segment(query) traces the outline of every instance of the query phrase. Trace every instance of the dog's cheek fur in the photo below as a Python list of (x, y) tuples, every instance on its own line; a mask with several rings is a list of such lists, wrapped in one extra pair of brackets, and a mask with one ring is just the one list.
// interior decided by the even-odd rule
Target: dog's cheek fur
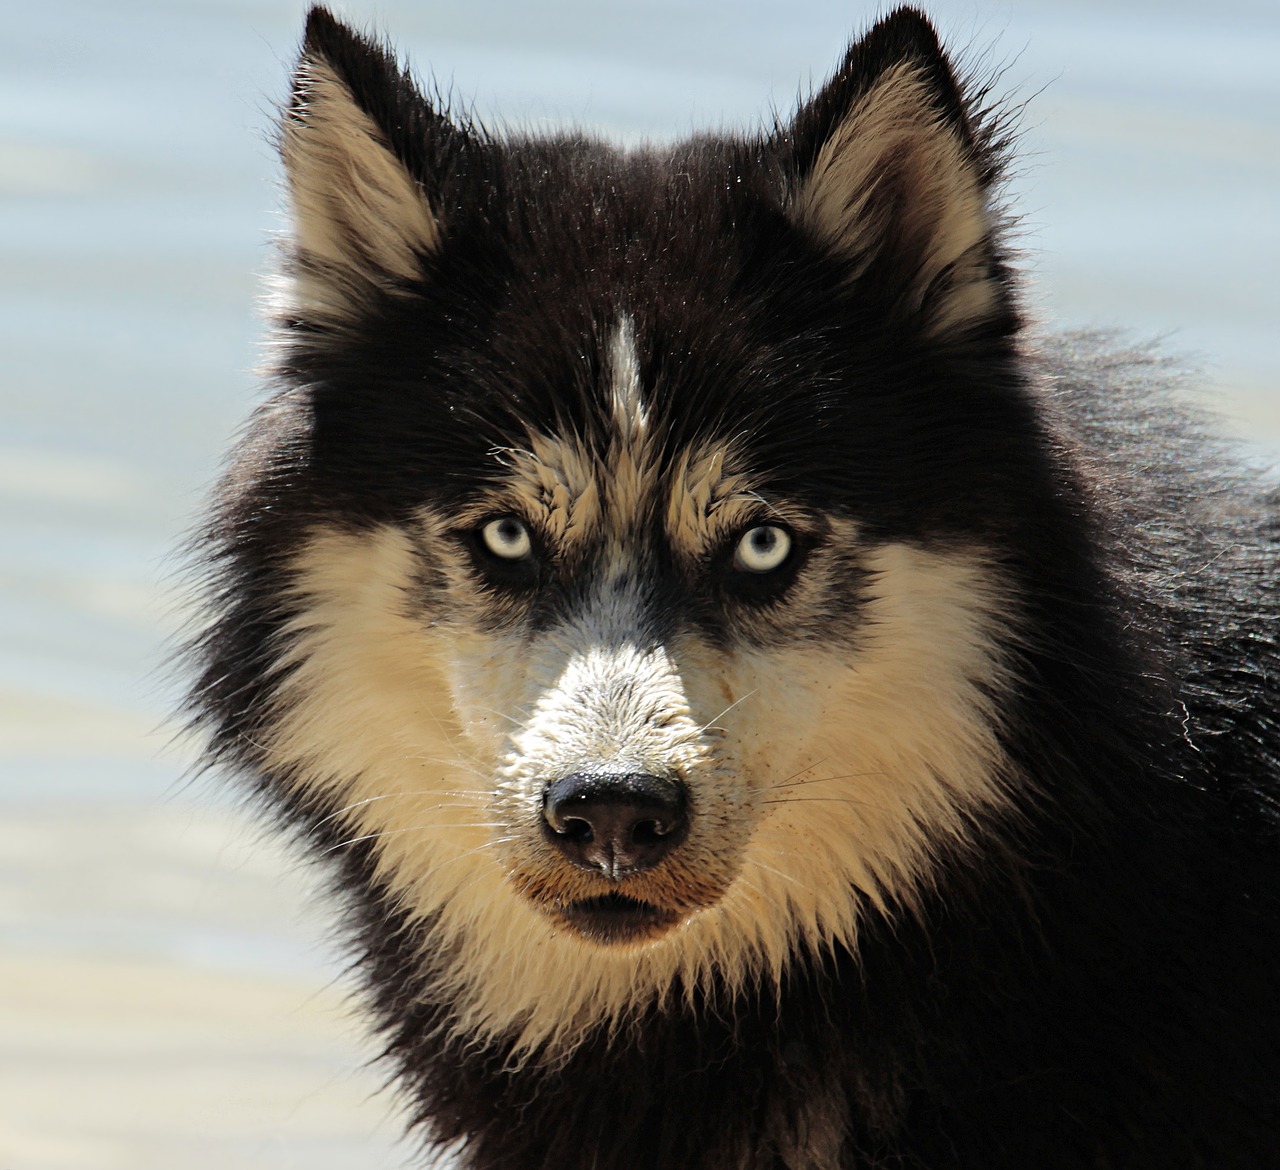
[[(282, 633), (279, 678), (266, 760), (270, 772), (284, 784), (306, 790), (343, 825), (348, 839), (418, 823), (416, 832), (401, 832), (378, 842), (378, 853), (395, 870), (403, 857), (410, 871), (423, 867), (412, 855), (424, 847), (436, 859), (455, 842), (485, 840), (480, 828), (487, 791), (455, 720), (440, 639), (420, 606), (419, 549), (403, 528), (385, 526), (369, 530), (315, 528), (290, 566), (288, 596), (295, 615)], [(486, 722), (480, 719), (471, 734), (482, 738)]]
[(768, 882), (793, 904), (793, 915), (811, 944), (832, 936), (851, 942), (858, 901), (845, 895), (850, 888), (890, 916), (912, 907), (948, 849), (965, 850), (975, 828), (1007, 805), (1011, 785), (1017, 785), (1001, 749), (999, 697), (1010, 688), (1002, 647), (1017, 624), (1017, 600), (977, 553), (931, 551), (904, 543), (875, 548), (865, 559), (870, 577), (852, 645), (806, 643), (785, 651), (753, 655), (769, 717), (744, 723), (740, 750), (743, 770), (771, 776), (771, 813), (757, 831), (751, 858), (786, 875), (790, 882)]

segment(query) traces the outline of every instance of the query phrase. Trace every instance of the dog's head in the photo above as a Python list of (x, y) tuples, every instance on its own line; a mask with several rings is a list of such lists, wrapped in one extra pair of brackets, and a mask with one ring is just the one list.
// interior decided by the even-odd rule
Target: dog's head
[(281, 135), (293, 221), (275, 306), (277, 395), (258, 416), (228, 479), (214, 531), (222, 567), (197, 702), (214, 728), (215, 750), (248, 765), (329, 849), (363, 848), (369, 885), (424, 926), (423, 961), (455, 997), (467, 1026), (519, 1032), (533, 1045), (672, 987), (776, 975), (796, 948), (852, 942), (861, 908), (906, 906), (1004, 794), (998, 708), (1018, 597), (1000, 570), (1000, 543), (1039, 473), (1019, 440), (1032, 426), (1014, 371), (1016, 313), (990, 201), (998, 163), (992, 123), (966, 102), (927, 22), (904, 9), (854, 44), (833, 80), (785, 125), (758, 136), (623, 152), (582, 137), (506, 140), (459, 121), (423, 97), (385, 51), (314, 10)]

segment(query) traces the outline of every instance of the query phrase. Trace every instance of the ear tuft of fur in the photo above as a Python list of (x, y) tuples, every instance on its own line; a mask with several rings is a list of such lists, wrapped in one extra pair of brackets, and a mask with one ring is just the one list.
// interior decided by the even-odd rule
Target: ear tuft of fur
[(458, 133), (427, 104), (387, 50), (349, 29), (323, 7), (311, 8), (289, 102), (281, 123), (280, 142), (292, 218), (292, 260), (286, 314), (316, 325), (338, 325), (357, 316), (371, 289), (392, 293), (421, 276), (422, 258), (438, 246), (442, 228), (438, 211), (432, 204), (420, 169), (433, 137)]
[(919, 322), (929, 336), (945, 339), (963, 336), (1007, 310), (1006, 280), (997, 266), (990, 193), (998, 172), (998, 149), (978, 126), (933, 28), (920, 11), (906, 7), (885, 18), (851, 46), (839, 70), (823, 90), (798, 112), (790, 135), (793, 171), (790, 211), (795, 221), (852, 264), (853, 281), (872, 280), (898, 317)]

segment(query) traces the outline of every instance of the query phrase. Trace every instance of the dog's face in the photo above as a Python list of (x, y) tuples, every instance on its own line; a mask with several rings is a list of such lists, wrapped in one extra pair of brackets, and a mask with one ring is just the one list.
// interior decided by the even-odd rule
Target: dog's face
[(461, 1006), (460, 1025), (546, 1043), (670, 988), (778, 975), (795, 949), (853, 940), (861, 907), (902, 908), (1004, 795), (999, 703), (1018, 598), (999, 566), (998, 531), (1010, 510), (1003, 439), (1026, 423), (1006, 383), (1013, 310), (988, 211), (993, 147), (971, 121), (931, 33), (910, 13), (889, 19), (852, 50), (839, 76), (784, 129), (758, 141), (708, 141), (629, 155), (579, 140), (497, 143), (433, 110), (379, 50), (314, 13), (282, 142), (296, 227), (278, 308), (281, 394), (262, 416), (229, 481), (220, 537), (230, 568), (201, 701), (215, 710), (221, 736), (339, 849), (368, 844), (373, 885), (425, 926), (427, 966)]

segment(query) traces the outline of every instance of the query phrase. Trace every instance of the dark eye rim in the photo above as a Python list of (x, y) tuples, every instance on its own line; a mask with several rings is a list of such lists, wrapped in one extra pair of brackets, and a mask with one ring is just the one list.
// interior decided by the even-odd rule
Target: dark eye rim
[[(738, 527), (722, 547), (711, 567), (722, 592), (734, 600), (761, 605), (775, 603), (781, 600), (791, 587), (816, 541), (814, 537), (772, 517), (760, 517)], [(735, 563), (737, 550), (741, 541), (750, 530), (761, 527), (775, 527), (786, 533), (791, 543), (787, 558), (773, 569), (761, 572), (737, 567)]]
[[(487, 578), (495, 583), (510, 586), (527, 586), (540, 580), (544, 561), (544, 543), (536, 526), (514, 510), (489, 513), (473, 524), (456, 534), (468, 552), (475, 567)], [(491, 523), (504, 519), (515, 519), (523, 526), (530, 538), (530, 551), (526, 556), (515, 558), (504, 557), (490, 549), (484, 537), (484, 531)]]

